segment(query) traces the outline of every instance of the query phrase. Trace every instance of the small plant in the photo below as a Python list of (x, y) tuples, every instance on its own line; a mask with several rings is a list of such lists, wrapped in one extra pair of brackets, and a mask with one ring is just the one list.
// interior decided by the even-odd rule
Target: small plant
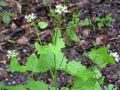
[(92, 25), (91, 21), (87, 18), (86, 17), (83, 21), (82, 19), (80, 25), (82, 26), (91, 27)]
[(113, 19), (112, 18), (112, 14), (111, 13), (107, 15), (103, 18), (96, 18), (96, 21), (99, 28), (108, 27), (110, 27), (112, 24)]
[(38, 26), (42, 29), (45, 29), (48, 25), (48, 23), (44, 22), (38, 22)]
[[(42, 72), (40, 73), (50, 71), (51, 73), (52, 79), (53, 77), (54, 86), (55, 90), (58, 90), (56, 81), (57, 77), (57, 70), (63, 70), (65, 67), (67, 59), (66, 58), (62, 52), (61, 49), (65, 47), (65, 42), (64, 44), (62, 37), (61, 39), (60, 29), (56, 28), (55, 32), (56, 31), (54, 38), (53, 36), (53, 42), (48, 45), (44, 45), (42, 46), (37, 43), (35, 45), (36, 51), (37, 49), (38, 54), (40, 54), (40, 56), (38, 59), (37, 57), (34, 52), (29, 58), (28, 56), (28, 59), (25, 65), (23, 66), (20, 65), (18, 61), (19, 60), (14, 59), (16, 58), (11, 58), (10, 66), (8, 70), (8, 71), (13, 72), (17, 71), (21, 72), (32, 71), (33, 73), (36, 72)], [(15, 57), (16, 54), (12, 52), (12, 53)], [(11, 51), (9, 51), (9, 54), (11, 54)]]
[(75, 41), (79, 41), (79, 38), (76, 33), (75, 30), (78, 25), (79, 21), (79, 18), (80, 14), (78, 13), (73, 13), (72, 19), (68, 24), (66, 28), (66, 31), (65, 31), (70, 39), (71, 40)]

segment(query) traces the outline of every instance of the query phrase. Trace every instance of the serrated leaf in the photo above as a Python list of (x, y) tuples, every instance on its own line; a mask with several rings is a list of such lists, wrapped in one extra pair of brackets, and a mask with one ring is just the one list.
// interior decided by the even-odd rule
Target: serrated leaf
[(74, 82), (74, 84), (72, 88), (72, 90), (102, 90), (102, 89), (99, 84), (95, 79), (91, 78), (92, 79), (89, 79), (85, 81), (79, 80), (81, 79), (76, 79)]
[(13, 86), (8, 86), (4, 85), (1, 81), (0, 85), (0, 89), (3, 90), (7, 90), (5, 89), (10, 90), (26, 90), (26, 89), (25, 85), (21, 85)]
[(53, 63), (54, 57), (54, 55), (56, 59), (56, 63), (57, 69), (60, 67), (61, 64), (61, 69), (65, 67), (67, 59), (66, 59), (64, 55), (61, 51), (60, 47), (56, 45), (51, 44), (47, 45), (41, 46), (40, 45), (36, 43), (35, 46), (35, 47), (40, 55), (40, 58), (38, 64), (39, 62), (38, 67), (41, 72), (45, 72), (51, 68), (53, 67)]
[(91, 23), (89, 19), (88, 18), (84, 18), (86, 19), (81, 21), (81, 26), (91, 26)]
[(61, 35), (60, 29), (59, 28), (55, 28), (55, 34), (52, 39), (52, 44), (57, 46), (57, 47), (61, 49), (64, 48), (65, 48), (65, 44), (63, 39)]
[(73, 61), (69, 62), (66, 66), (65, 71), (70, 74), (78, 78), (80, 78), (84, 81), (87, 80), (95, 75), (95, 73), (91, 71), (84, 66), (79, 62)]
[(18, 61), (14, 58), (12, 58), (10, 64), (10, 66), (8, 70), (12, 72), (18, 71), (23, 72), (25, 72), (26, 71), (25, 66), (20, 66)]
[(27, 84), (26, 87), (30, 89), (31, 90), (48, 90), (48, 85), (44, 83), (41, 81), (30, 80)]
[(65, 47), (65, 44), (62, 38), (61, 37), (60, 31), (59, 28), (56, 28), (55, 31), (55, 36), (53, 38), (53, 43), (51, 43), (48, 45), (41, 46), (37, 43), (35, 43), (35, 47), (38, 52), (40, 55), (39, 61), (38, 64), (39, 62), (38, 67), (40, 72), (47, 72), (45, 71), (49, 70), (54, 67), (53, 64), (54, 59), (55, 57), (56, 64), (56, 68), (59, 69), (65, 68), (66, 63), (67, 59), (66, 58), (62, 52), (61, 49)]
[(73, 14), (72, 19), (73, 20), (69, 22), (67, 26), (66, 31), (67, 34), (70, 39), (70, 40), (75, 41), (79, 41), (79, 38), (75, 31), (76, 28), (78, 24), (79, 20), (79, 14), (77, 13), (75, 14)]
[[(75, 41), (79, 41), (79, 37), (77, 35), (74, 30), (71, 30), (75, 28), (68, 27), (66, 31), (67, 33), (67, 34), (71, 40)], [(69, 26), (71, 26), (70, 24)]]
[(27, 71), (28, 70), (34, 72), (39, 72), (37, 65), (38, 65), (38, 59), (36, 55), (35, 54), (34, 52), (29, 58), (28, 56), (28, 60), (25, 67)]
[(101, 67), (104, 67), (108, 64), (115, 64), (115, 62), (113, 58), (107, 53), (108, 49), (109, 48), (103, 47), (102, 47), (98, 49), (92, 49), (88, 54), (90, 59), (96, 64)]

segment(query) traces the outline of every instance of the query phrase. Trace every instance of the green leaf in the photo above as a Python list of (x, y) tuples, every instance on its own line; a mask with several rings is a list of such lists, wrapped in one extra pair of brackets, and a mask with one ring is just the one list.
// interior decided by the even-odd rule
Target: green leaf
[(72, 90), (102, 90), (102, 89), (99, 84), (96, 80), (96, 79), (91, 78), (91, 79), (86, 80), (88, 81), (83, 81), (79, 79), (77, 79), (75, 80), (73, 85)]
[(19, 65), (18, 59), (17, 61), (14, 57), (11, 61), (10, 64), (9, 71), (13, 72), (17, 71), (24, 72), (28, 70), (34, 72), (39, 72), (39, 70), (37, 66), (38, 64), (38, 59), (34, 53), (29, 57), (28, 58), (28, 59), (25, 66), (23, 66)]
[(45, 29), (48, 25), (48, 23), (44, 22), (39, 22), (38, 25), (41, 29)]
[(66, 65), (65, 71), (70, 74), (78, 78), (80, 78), (84, 81), (90, 79), (88, 78), (92, 78), (95, 77), (93, 76), (97, 74), (93, 72), (88, 69), (79, 62), (73, 61), (72, 61), (70, 62)]
[(96, 64), (100, 67), (104, 67), (108, 64), (115, 64), (115, 60), (107, 53), (108, 49), (109, 48), (103, 47), (102, 47), (98, 49), (92, 49), (88, 54), (90, 59)]
[(34, 72), (39, 72), (38, 68), (37, 67), (38, 63), (38, 59), (36, 55), (35, 54), (34, 52), (29, 58), (28, 56), (28, 60), (26, 64), (26, 68), (25, 66), (26, 70), (28, 70)]
[(20, 66), (18, 60), (17, 60), (14, 58), (12, 58), (10, 62), (10, 68), (9, 66), (8, 71), (15, 72), (16, 71), (25, 72), (26, 70), (25, 66)]
[(2, 20), (6, 26), (7, 25), (10, 23), (10, 16), (13, 16), (15, 14), (8, 12), (2, 12)]
[[(77, 35), (74, 30), (73, 31), (71, 27), (68, 27), (66, 31), (67, 33), (67, 34), (71, 40), (75, 41), (79, 41), (79, 37)], [(70, 26), (71, 26), (71, 25), (70, 24)]]
[(66, 87), (62, 87), (61, 90), (68, 90), (70, 89)]
[(86, 19), (81, 21), (81, 26), (91, 26), (91, 23), (89, 19), (88, 18), (84, 18)]
[(0, 0), (0, 7), (8, 6), (8, 2), (7, 4), (4, 0)]
[(59, 47), (57, 48), (63, 49), (61, 48), (65, 48), (65, 44), (63, 39), (61, 35), (61, 31), (60, 33), (61, 30), (59, 28), (55, 28), (55, 34), (52, 39), (52, 44), (53, 44), (57, 46)]
[(26, 89), (25, 85), (21, 85), (13, 86), (8, 86), (4, 85), (1, 81), (0, 85), (0, 89), (3, 90), (7, 90), (5, 89), (10, 90), (26, 90)]
[[(56, 90), (56, 88), (54, 87), (50, 87), (50, 90)], [(58, 87), (57, 90), (59, 90)]]
[(104, 23), (103, 22), (99, 22), (98, 24), (97, 22), (98, 27), (100, 28), (104, 27)]
[(105, 90), (116, 90), (118, 89), (113, 86), (115, 85), (109, 84), (108, 84), (107, 88), (105, 85)]
[(6, 88), (4, 89), (11, 90), (26, 90), (26, 89), (24, 85), (19, 85), (21, 86), (6, 86)]
[[(45, 72), (53, 67), (53, 65), (54, 55), (56, 58), (56, 62), (57, 70), (60, 66), (62, 70), (63, 67), (64, 69), (67, 60), (64, 55), (61, 51), (61, 48), (60, 50), (61, 47), (60, 48), (58, 44), (58, 46), (56, 45), (51, 44), (47, 45), (41, 46), (37, 43), (36, 42), (35, 47), (40, 55), (38, 67), (41, 72)], [(62, 66), (61, 64), (62, 62)]]
[(66, 33), (70, 39), (70, 40), (75, 41), (79, 41), (79, 38), (76, 33), (75, 30), (77, 28), (79, 21), (79, 16), (81, 16), (77, 13), (75, 13), (74, 15), (73, 13), (72, 19), (73, 20), (69, 22), (65, 31), (66, 31)]
[(8, 25), (10, 22), (10, 16), (6, 13), (4, 13), (2, 17), (2, 19), (4, 23), (4, 24)]
[(35, 47), (38, 52), (40, 55), (39, 62), (38, 63), (38, 67), (40, 72), (47, 72), (45, 71), (49, 70), (54, 67), (53, 62), (55, 57), (56, 64), (56, 68), (59, 69), (65, 68), (66, 63), (67, 59), (66, 58), (62, 52), (61, 49), (65, 47), (65, 44), (62, 38), (61, 37), (60, 31), (61, 30), (57, 29), (55, 31), (55, 36), (53, 38), (53, 43), (51, 43), (48, 45), (46, 45), (42, 46), (37, 43), (35, 43)]
[[(41, 81), (30, 80), (27, 84), (26, 87), (30, 89), (31, 90), (48, 90), (48, 85), (44, 83)], [(17, 89), (16, 88), (16, 90), (17, 90)]]

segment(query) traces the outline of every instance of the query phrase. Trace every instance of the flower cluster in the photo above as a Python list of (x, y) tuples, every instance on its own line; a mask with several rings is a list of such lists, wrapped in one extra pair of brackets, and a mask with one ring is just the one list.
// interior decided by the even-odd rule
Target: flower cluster
[(35, 14), (33, 13), (30, 14), (25, 16), (25, 19), (28, 21), (26, 22), (31, 22), (37, 18)]
[(58, 5), (56, 5), (56, 7), (55, 12), (59, 14), (66, 13), (68, 12), (67, 7), (68, 6), (64, 6), (60, 4)]
[(115, 61), (118, 62), (120, 61), (120, 59), (118, 53), (116, 52), (109, 51), (110, 55), (115, 58)]
[(15, 58), (19, 53), (15, 50), (8, 50), (7, 53), (7, 57), (10, 58)]

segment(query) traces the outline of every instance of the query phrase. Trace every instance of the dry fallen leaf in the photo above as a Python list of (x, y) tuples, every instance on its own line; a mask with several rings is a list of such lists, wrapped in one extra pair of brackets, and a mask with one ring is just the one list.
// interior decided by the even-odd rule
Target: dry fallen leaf
[(0, 68), (0, 78), (6, 78), (8, 75), (7, 70), (2, 68)]
[(6, 0), (6, 1), (9, 5), (10, 6), (14, 8), (16, 12), (16, 13), (20, 14), (22, 11), (22, 7), (20, 3), (18, 1), (14, 0)]
[(10, 26), (14, 31), (17, 27), (15, 23), (13, 21), (12, 24)]
[(22, 45), (28, 45), (28, 39), (24, 36), (23, 36), (17, 40), (16, 43)]
[(102, 35), (96, 38), (96, 44), (99, 45), (105, 45), (107, 43), (107, 39), (106, 36)]
[(85, 37), (88, 37), (90, 33), (91, 30), (89, 29), (85, 29), (82, 31), (82, 35)]

